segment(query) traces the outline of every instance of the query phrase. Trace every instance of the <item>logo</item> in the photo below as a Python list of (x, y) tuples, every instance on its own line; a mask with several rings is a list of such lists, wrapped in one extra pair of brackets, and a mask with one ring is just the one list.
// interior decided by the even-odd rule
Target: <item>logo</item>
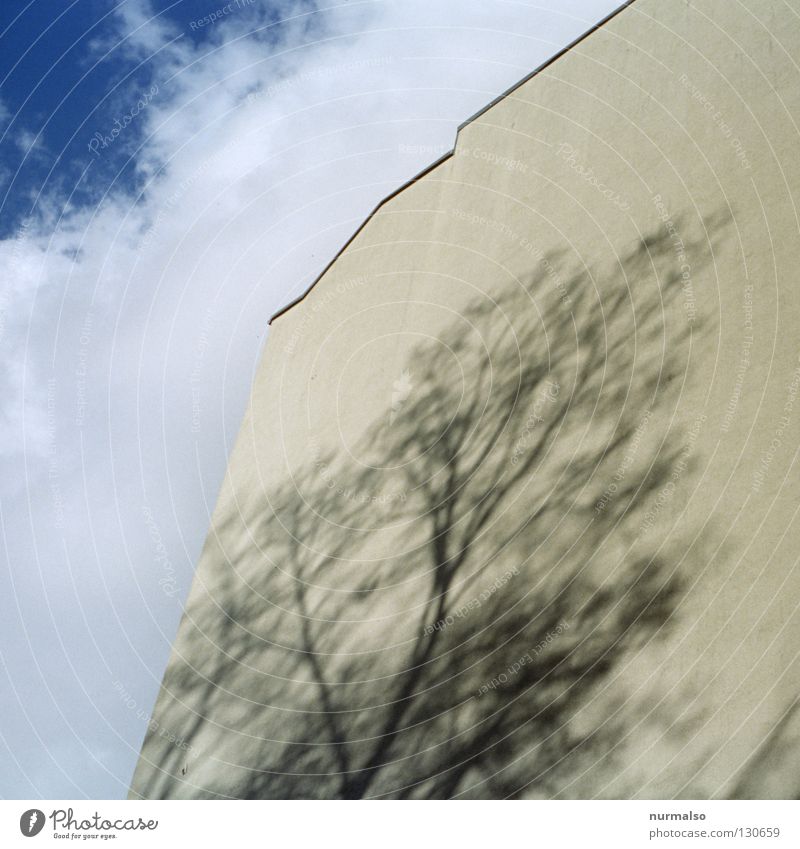
[(45, 822), (45, 815), (41, 810), (33, 808), (26, 811), (20, 816), (20, 829), (22, 834), (28, 837), (37, 836), (44, 826)]

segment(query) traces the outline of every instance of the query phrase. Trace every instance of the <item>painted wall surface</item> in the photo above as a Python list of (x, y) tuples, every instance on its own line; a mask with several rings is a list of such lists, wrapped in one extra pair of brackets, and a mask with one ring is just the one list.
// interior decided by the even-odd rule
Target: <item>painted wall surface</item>
[(799, 230), (800, 4), (794, 0), (638, 0), (462, 128), (453, 154), (381, 206), (303, 300), (275, 319), (131, 789), (131, 796), (174, 797), (795, 797), (799, 796), (800, 476)]

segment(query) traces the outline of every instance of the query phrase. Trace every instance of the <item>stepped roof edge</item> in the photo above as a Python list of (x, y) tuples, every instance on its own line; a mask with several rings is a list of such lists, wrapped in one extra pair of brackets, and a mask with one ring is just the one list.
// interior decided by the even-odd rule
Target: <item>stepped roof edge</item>
[(304, 292), (273, 314), (268, 323), (271, 324), (302, 301), (324, 276), (368, 223), (386, 203), (424, 177), (453, 156), (460, 131), (559, 59), (635, 2), (637, 0), (627, 0), (602, 19), (513, 85), (460, 124), (457, 129), (455, 141), (452, 149), (443, 155), (382, 199), (373, 209), (350, 237), (335, 254)]

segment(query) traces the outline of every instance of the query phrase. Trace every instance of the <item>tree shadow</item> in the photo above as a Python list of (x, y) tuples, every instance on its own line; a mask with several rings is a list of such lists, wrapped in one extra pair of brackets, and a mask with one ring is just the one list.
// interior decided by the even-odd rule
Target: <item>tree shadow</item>
[(746, 799), (771, 798), (800, 800), (800, 778), (798, 774), (797, 752), (800, 745), (800, 695), (790, 702), (780, 718), (739, 771), (728, 794), (729, 799)]
[[(155, 797), (322, 798), (498, 798), (554, 794), (563, 781), (606, 755), (620, 734), (619, 722), (589, 715), (595, 698), (612, 687), (630, 655), (675, 629), (683, 582), (665, 547), (650, 541), (646, 512), (682, 460), (685, 434), (671, 424), (694, 340), (706, 330), (688, 313), (674, 244), (663, 230), (644, 238), (609, 268), (573, 268), (558, 292), (545, 272), (486, 290), (439, 336), (417, 347), (395, 388), (391, 408), (366, 432), (362, 462), (314, 448), (304, 466), (258, 501), (219, 517), (204, 556), (217, 564), (193, 590), (133, 784), (132, 795)], [(697, 277), (713, 248), (706, 239), (684, 246)], [(716, 218), (703, 224), (712, 241), (719, 238), (724, 222)], [(565, 256), (550, 256), (550, 267), (564, 268)], [(158, 731), (167, 728), (182, 744), (176, 745)]]

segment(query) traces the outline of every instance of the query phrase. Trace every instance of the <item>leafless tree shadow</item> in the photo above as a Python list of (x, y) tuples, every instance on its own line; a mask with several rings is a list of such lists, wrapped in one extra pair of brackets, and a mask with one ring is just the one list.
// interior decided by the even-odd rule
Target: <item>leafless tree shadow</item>
[(800, 695), (788, 705), (784, 713), (753, 754), (741, 768), (729, 794), (729, 798), (742, 799), (772, 798), (785, 799), (800, 799), (800, 776), (798, 776), (798, 746), (800, 746)]
[[(176, 746), (151, 727), (131, 794), (151, 797), (328, 798), (497, 798), (553, 794), (560, 780), (604, 756), (620, 733), (619, 721), (575, 721), (601, 689), (611, 687), (626, 656), (674, 628), (682, 584), (666, 549), (649, 550), (645, 512), (680, 460), (684, 436), (669, 425), (693, 340), (705, 329), (687, 319), (680, 271), (670, 237), (663, 231), (646, 238), (608, 269), (573, 268), (559, 294), (545, 273), (487, 290), (439, 337), (416, 350), (398, 401), (367, 433), (362, 466), (339, 456), (316, 456), (261, 501), (220, 520), (208, 550), (220, 561), (212, 584), (193, 592), (154, 716), (183, 743)], [(696, 280), (711, 246), (687, 243)], [(724, 223), (707, 221), (705, 229), (716, 239)], [(563, 268), (567, 259), (553, 256), (550, 267)]]

